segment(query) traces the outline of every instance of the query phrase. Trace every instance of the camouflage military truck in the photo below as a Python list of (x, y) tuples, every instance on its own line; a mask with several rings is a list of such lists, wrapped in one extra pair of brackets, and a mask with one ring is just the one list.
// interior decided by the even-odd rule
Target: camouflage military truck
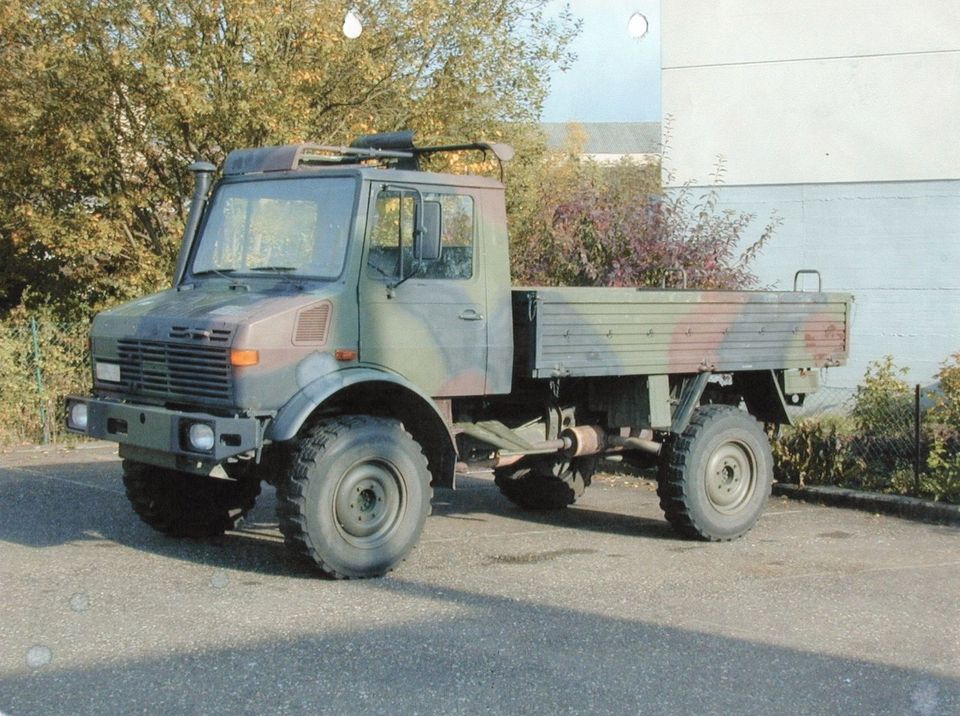
[(485, 467), (507, 499), (527, 509), (562, 508), (580, 497), (602, 458), (659, 469), (659, 499), (668, 521), (682, 535), (707, 540), (731, 540), (750, 530), (762, 511), (773, 481), (771, 450), (763, 427), (789, 423), (788, 407), (818, 388), (819, 369), (846, 361), (851, 297), (818, 291), (751, 292), (609, 288), (511, 288), (503, 184), (490, 178), (421, 172), (420, 159), (440, 151), (482, 150), (507, 161), (513, 153), (507, 145), (481, 144), (417, 148), (409, 132), (363, 138), (347, 148), (304, 145), (232, 151), (212, 192), (213, 165), (194, 163), (196, 187), (172, 287), (97, 315), (91, 330), (94, 396), (68, 398), (68, 429), (119, 443), (127, 494), (137, 515), (158, 531), (177, 536), (215, 535), (233, 527), (252, 508), (263, 480), (277, 488), (280, 527), (288, 545), (334, 577), (371, 577), (387, 573), (415, 547), (430, 509), (433, 487), (453, 487), (456, 473)]

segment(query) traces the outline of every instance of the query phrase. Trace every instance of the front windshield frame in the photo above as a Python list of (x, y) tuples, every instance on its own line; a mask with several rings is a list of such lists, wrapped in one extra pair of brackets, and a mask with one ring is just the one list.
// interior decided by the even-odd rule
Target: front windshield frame
[[(186, 281), (213, 278), (268, 279), (334, 281), (340, 278), (346, 269), (358, 214), (361, 179), (356, 173), (299, 174), (290, 176), (263, 176), (232, 178), (219, 182), (206, 205), (203, 218), (192, 246)], [(312, 269), (309, 261), (293, 267), (290, 261), (270, 261), (258, 266), (233, 266), (226, 263), (217, 264), (211, 256), (216, 246), (210, 246), (209, 241), (217, 241), (207, 233), (224, 229), (222, 202), (232, 199), (255, 199), (258, 193), (252, 192), (246, 196), (227, 195), (247, 187), (252, 189), (256, 185), (271, 184), (275, 186), (281, 182), (294, 182), (304, 187), (316, 186), (316, 182), (342, 182), (344, 201), (338, 223), (341, 231), (337, 248), (340, 259), (335, 271)], [(315, 256), (320, 254), (315, 243), (310, 245), (311, 254)], [(277, 196), (286, 200), (291, 192), (281, 192)], [(249, 233), (241, 241), (246, 245), (250, 240)], [(293, 201), (307, 201), (301, 197), (297, 198), (294, 193)], [(251, 225), (248, 220), (245, 229), (248, 233)], [(269, 198), (271, 192), (259, 192)], [(250, 247), (241, 249), (245, 255)], [(349, 199), (345, 196), (349, 186)], [(321, 220), (318, 212), (315, 220)]]

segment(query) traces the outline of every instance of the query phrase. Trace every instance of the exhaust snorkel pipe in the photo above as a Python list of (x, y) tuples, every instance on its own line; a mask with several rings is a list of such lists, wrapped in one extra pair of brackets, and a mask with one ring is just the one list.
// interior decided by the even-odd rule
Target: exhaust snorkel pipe
[(195, 185), (189, 213), (173, 278), (173, 286), (177, 287), (182, 279), (186, 268), (186, 264), (194, 242), (212, 180), (212, 175), (217, 169), (211, 162), (198, 161), (189, 165), (188, 169), (194, 176)]

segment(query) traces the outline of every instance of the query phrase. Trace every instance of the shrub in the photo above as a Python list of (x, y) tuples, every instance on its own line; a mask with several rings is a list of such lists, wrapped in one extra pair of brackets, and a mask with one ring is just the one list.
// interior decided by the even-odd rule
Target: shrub
[[(5, 369), (0, 374), (0, 445), (40, 442), (45, 436), (56, 441), (64, 436), (64, 395), (88, 392), (90, 380), (87, 341), (89, 324), (84, 322), (65, 324), (55, 322), (49, 312), (41, 312), (36, 319), (36, 347), (34, 343), (34, 331), (30, 319), (20, 312), (0, 323), (0, 360)], [(39, 384), (37, 378), (38, 368), (40, 375)]]
[(829, 418), (820, 418), (801, 421), (773, 443), (774, 470), (778, 480), (803, 486), (813, 484), (839, 485), (846, 483), (856, 467), (849, 451), (849, 435), (842, 434), (840, 422)]
[(863, 484), (874, 485), (879, 476), (889, 475), (899, 471), (912, 469), (914, 444), (914, 402), (912, 389), (904, 379), (908, 371), (896, 366), (891, 355), (869, 364), (862, 383), (857, 389), (851, 415), (856, 427), (856, 435), (849, 445), (853, 454), (863, 465)]
[[(569, 157), (556, 159), (542, 170), (542, 185), (533, 206), (513, 229), (514, 275), (518, 282), (540, 285), (600, 286), (680, 286), (682, 274), (690, 288), (756, 288), (758, 281), (751, 271), (752, 262), (780, 222), (773, 216), (756, 241), (738, 253), (754, 215), (719, 209), (719, 194), (715, 188), (696, 199), (690, 186), (666, 194), (660, 186), (658, 165), (643, 165), (626, 161), (610, 165)], [(721, 167), (715, 178), (718, 182), (723, 172)]]
[(930, 394), (933, 404), (927, 415), (927, 427), (934, 437), (926, 462), (927, 471), (921, 478), (921, 490), (937, 500), (960, 503), (960, 351), (945, 361), (937, 375), (940, 390)]
[(890, 355), (871, 363), (856, 393), (849, 418), (830, 417), (806, 420), (787, 430), (774, 445), (775, 474), (779, 480), (803, 485), (828, 484), (897, 494), (912, 495), (960, 504), (960, 356), (958, 352), (938, 372), (939, 390), (929, 395), (933, 402), (924, 419), (920, 445), (920, 461), (926, 468), (920, 475), (918, 488), (915, 472), (915, 407), (912, 387), (903, 379), (908, 371), (897, 367)]

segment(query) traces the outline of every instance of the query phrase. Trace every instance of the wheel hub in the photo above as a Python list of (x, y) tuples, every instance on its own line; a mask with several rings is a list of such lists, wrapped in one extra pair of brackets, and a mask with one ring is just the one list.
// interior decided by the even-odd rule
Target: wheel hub
[(711, 457), (708, 463), (705, 485), (708, 499), (715, 509), (721, 512), (734, 512), (747, 502), (754, 491), (756, 483), (756, 459), (747, 446), (741, 443), (728, 443), (721, 446)]
[(334, 504), (334, 517), (340, 531), (350, 540), (367, 546), (384, 539), (395, 525), (402, 511), (403, 501), (402, 483), (394, 468), (387, 463), (370, 461), (356, 464), (344, 474), (339, 483)]

